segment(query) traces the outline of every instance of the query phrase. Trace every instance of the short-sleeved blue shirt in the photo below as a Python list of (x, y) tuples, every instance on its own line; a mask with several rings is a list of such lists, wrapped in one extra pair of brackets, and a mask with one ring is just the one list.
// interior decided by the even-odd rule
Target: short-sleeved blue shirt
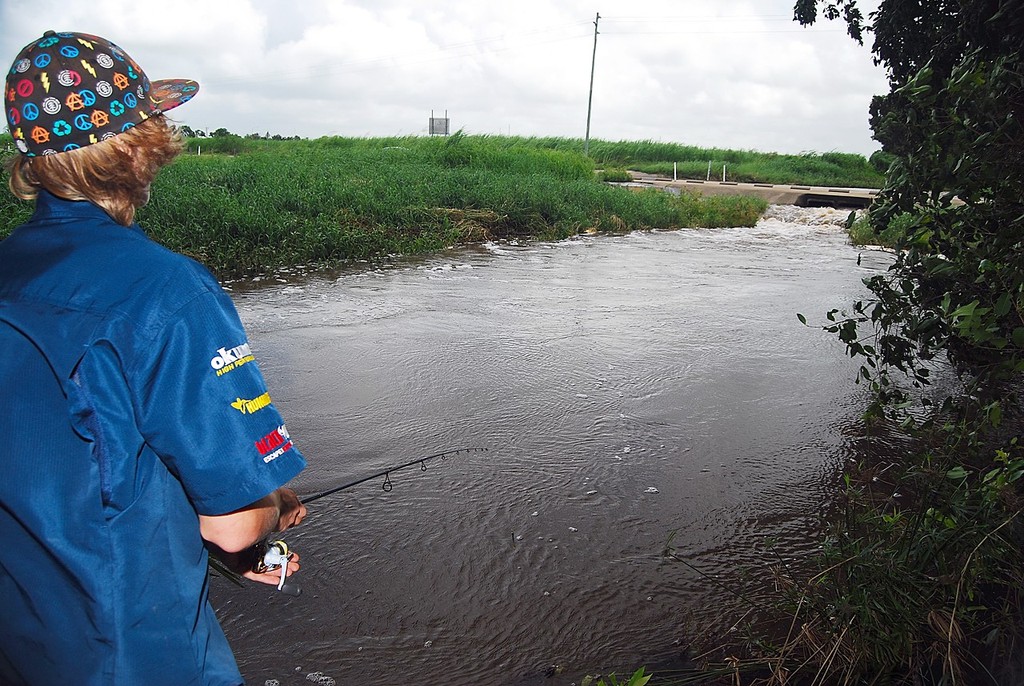
[(198, 514), (219, 515), (255, 502), (292, 478), (306, 465), (273, 405), (232, 302), (204, 267), (149, 240), (137, 226), (121, 227), (92, 203), (64, 201), (42, 192), (32, 218), (0, 244), (0, 390), (2, 394), (0, 472), (0, 684), (236, 685), (243, 681), (207, 597), (207, 554), (199, 533)]

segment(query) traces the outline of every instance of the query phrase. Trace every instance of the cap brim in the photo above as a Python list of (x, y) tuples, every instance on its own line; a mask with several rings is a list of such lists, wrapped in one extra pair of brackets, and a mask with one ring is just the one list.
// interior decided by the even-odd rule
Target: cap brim
[(150, 104), (150, 111), (154, 114), (165, 113), (189, 101), (199, 91), (199, 85), (196, 81), (188, 79), (163, 79), (152, 81), (148, 96)]

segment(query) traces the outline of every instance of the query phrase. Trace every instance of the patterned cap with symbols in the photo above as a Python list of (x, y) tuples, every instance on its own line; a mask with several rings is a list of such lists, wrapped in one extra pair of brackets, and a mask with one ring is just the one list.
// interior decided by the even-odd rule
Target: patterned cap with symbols
[(109, 139), (151, 117), (168, 111), (190, 100), (200, 88), (197, 82), (184, 79), (150, 81), (136, 62), (124, 50), (107, 40), (90, 34), (48, 31), (39, 39), (29, 44), (17, 55), (6, 79), (4, 102), (9, 129), (20, 152), (29, 157), (64, 152)]

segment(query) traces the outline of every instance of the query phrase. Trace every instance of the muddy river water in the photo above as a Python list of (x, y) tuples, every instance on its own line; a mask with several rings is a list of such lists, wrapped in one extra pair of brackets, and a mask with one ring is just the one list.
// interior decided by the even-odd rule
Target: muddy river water
[[(289, 597), (255, 584), (241, 589), (213, 579), (213, 600), (248, 684), (470, 684), (578, 684), (583, 675), (671, 663), (695, 638), (728, 631), (747, 609), (722, 586), (737, 588), (754, 601), (773, 593), (766, 567), (776, 557), (797, 561), (818, 546), (819, 516), (828, 504), (866, 397), (853, 380), (856, 369), (834, 337), (797, 321), (798, 311), (819, 322), (827, 309), (846, 306), (866, 294), (861, 279), (886, 267), (888, 255), (849, 246), (842, 226), (846, 212), (774, 207), (754, 229), (690, 230), (581, 238), (555, 243), (490, 244), (335, 273), (294, 273), (235, 288), (233, 293), (269, 387), (309, 465), (293, 484), (301, 494), (319, 491), (449, 447), (488, 448), (393, 474), (389, 493), (375, 480), (313, 503), (306, 523), (290, 532), (287, 542), (302, 555), (301, 597)], [(661, 556), (668, 539), (689, 567)]]

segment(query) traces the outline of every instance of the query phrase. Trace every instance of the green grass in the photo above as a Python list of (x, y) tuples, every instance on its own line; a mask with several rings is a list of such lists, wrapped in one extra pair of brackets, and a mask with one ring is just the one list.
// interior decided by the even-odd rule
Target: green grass
[[(816, 153), (810, 152), (798, 155), (699, 147), (652, 141), (612, 141), (592, 140), (589, 146), (590, 155), (598, 167), (623, 168), (669, 176), (675, 171), (679, 178), (706, 179), (710, 162), (712, 180), (721, 180), (724, 164), (728, 181), (826, 186), (881, 188), (885, 177), (862, 155), (834, 152)], [(539, 138), (493, 137), (505, 145), (519, 145), (566, 151), (580, 151), (584, 148), (582, 139), (562, 138)]]
[[(621, 172), (627, 169), (670, 176), (675, 172), (679, 178), (706, 179), (710, 162), (710, 179), (720, 180), (725, 165), (727, 180), (741, 182), (875, 188), (883, 186), (884, 174), (878, 169), (879, 163), (873, 163), (861, 155), (836, 152), (792, 154), (710, 148), (652, 141), (617, 141), (591, 140), (589, 146), (589, 155), (596, 167)], [(584, 146), (583, 139), (558, 137), (481, 136), (466, 137), (479, 147), (493, 151), (535, 149), (581, 154)], [(206, 150), (236, 154), (247, 147), (260, 145), (261, 141), (229, 136), (220, 138), (194, 139), (189, 142), (193, 149), (199, 146)], [(402, 141), (419, 140), (415, 138), (371, 139), (385, 144), (389, 140), (398, 146)], [(342, 141), (355, 146), (368, 139), (320, 139)]]
[[(159, 174), (150, 204), (139, 211), (139, 221), (156, 240), (202, 261), (224, 278), (264, 272), (292, 264), (331, 264), (394, 254), (430, 253), (464, 242), (513, 238), (558, 239), (582, 233), (694, 227), (753, 226), (767, 205), (755, 198), (677, 196), (658, 190), (639, 191), (602, 184), (594, 168), (621, 170), (643, 164), (669, 164), (676, 155), (704, 156), (710, 151), (671, 144), (591, 142), (592, 157), (583, 156), (579, 139), (466, 136), (460, 132), (450, 137), (338, 138), (281, 141), (244, 139), (236, 136), (188, 140), (188, 152)], [(730, 151), (713, 151), (737, 166), (760, 164), (781, 178), (786, 167), (770, 164), (790, 157)], [(0, 237), (29, 217), (31, 204), (14, 201), (5, 193), (0, 201)], [(867, 165), (862, 157), (836, 155), (796, 157), (808, 163), (855, 167), (852, 157)], [(814, 183), (810, 176), (788, 176), (790, 183)], [(853, 186), (854, 175), (844, 181)]]
[(880, 233), (876, 232), (869, 220), (867, 213), (860, 213), (853, 222), (848, 224), (848, 232), (852, 244), (860, 246), (873, 245), (893, 248), (897, 245), (899, 238), (914, 226), (915, 216), (910, 213), (902, 213), (891, 220), (887, 228)]

